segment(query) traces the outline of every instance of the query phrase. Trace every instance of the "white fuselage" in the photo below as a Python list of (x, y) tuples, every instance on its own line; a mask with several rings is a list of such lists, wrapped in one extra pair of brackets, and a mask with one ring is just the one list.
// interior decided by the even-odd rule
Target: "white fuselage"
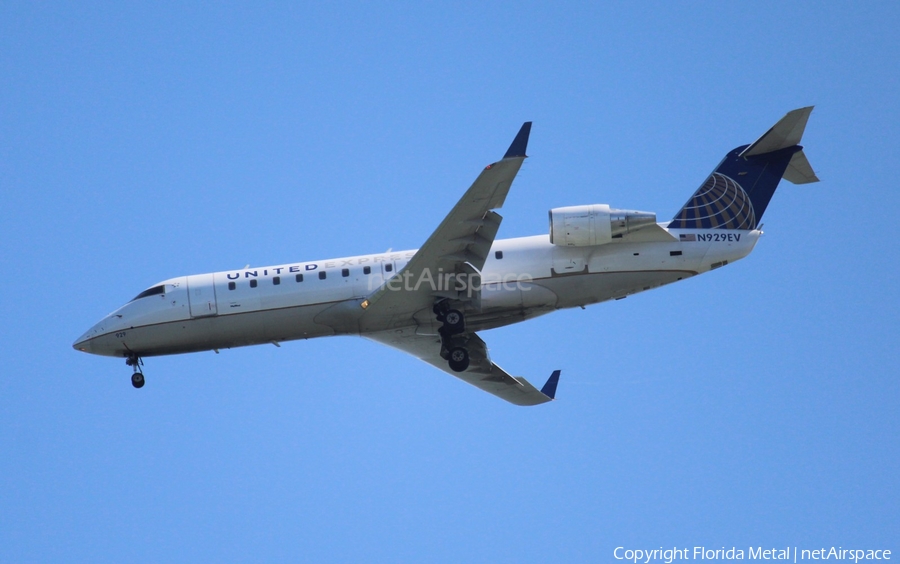
[[(405, 251), (178, 277), (159, 283), (161, 291), (131, 301), (101, 320), (75, 342), (76, 349), (96, 354), (123, 357), (131, 353), (148, 356), (208, 350), (342, 334), (364, 335), (372, 331), (414, 326), (419, 334), (437, 334), (437, 324), (430, 309), (403, 320), (384, 319), (359, 321), (363, 309), (360, 304), (384, 283), (398, 276), (416, 251)], [(474, 331), (504, 326), (559, 309), (577, 307), (623, 297), (699, 274), (749, 255), (762, 232), (758, 231), (671, 229), (672, 242), (642, 242), (636, 237), (590, 247), (562, 247), (551, 244), (547, 235), (495, 241), (482, 271), (480, 309), (465, 312), (467, 327)], [(430, 284), (438, 281), (394, 279), (392, 284)]]

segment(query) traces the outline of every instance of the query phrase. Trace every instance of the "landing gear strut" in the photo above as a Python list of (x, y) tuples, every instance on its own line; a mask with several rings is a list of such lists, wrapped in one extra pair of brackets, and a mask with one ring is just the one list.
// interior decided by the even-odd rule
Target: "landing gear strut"
[(126, 357), (126, 365), (133, 367), (134, 372), (131, 378), (131, 381), (134, 388), (140, 388), (144, 386), (145, 381), (144, 376), (140, 368), (143, 364), (141, 358), (135, 353), (130, 352)]
[(464, 347), (465, 339), (454, 337), (465, 333), (465, 318), (461, 311), (450, 308), (446, 299), (436, 303), (433, 308), (437, 320), (442, 323), (439, 332), (441, 336), (441, 356), (448, 361), (451, 370), (458, 372), (464, 371), (468, 368), (470, 360), (468, 350)]

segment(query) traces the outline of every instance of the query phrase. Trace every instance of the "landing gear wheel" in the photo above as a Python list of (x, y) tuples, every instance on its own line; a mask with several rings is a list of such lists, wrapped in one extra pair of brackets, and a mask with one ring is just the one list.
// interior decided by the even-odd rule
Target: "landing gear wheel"
[(126, 356), (126, 365), (133, 368), (134, 372), (131, 378), (132, 384), (135, 388), (142, 388), (145, 382), (144, 377), (141, 371), (140, 367), (143, 363), (140, 357), (135, 353), (130, 350)]
[(140, 357), (134, 352), (129, 350), (126, 356), (126, 365), (133, 368), (134, 372), (131, 378), (132, 384), (134, 388), (142, 388), (145, 382), (144, 377), (141, 371), (140, 367), (143, 363)]
[(459, 333), (464, 331), (464, 316), (460, 311), (450, 309), (444, 315), (444, 325), (454, 333)]
[(450, 350), (448, 361), (451, 369), (456, 372), (460, 372), (464, 371), (468, 368), (470, 359), (468, 351), (462, 347), (457, 347)]

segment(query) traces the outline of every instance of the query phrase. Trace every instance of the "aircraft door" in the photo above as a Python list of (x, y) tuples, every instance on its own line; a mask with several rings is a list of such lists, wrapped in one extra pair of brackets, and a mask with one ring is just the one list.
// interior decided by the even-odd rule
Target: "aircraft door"
[[(409, 260), (410, 259), (395, 259), (391, 260), (386, 260), (381, 263), (382, 273), (382, 278), (386, 281), (397, 275), (405, 267)], [(401, 283), (398, 281), (394, 282), (395, 285)]]
[(398, 268), (394, 261), (390, 260), (385, 260), (380, 263), (381, 267), (381, 271), (382, 279), (386, 281), (395, 276), (397, 273)]
[[(367, 295), (376, 290), (385, 283), (395, 276), (404, 268), (409, 259), (387, 259), (385, 260), (377, 260), (373, 264), (362, 267), (365, 289), (364, 293), (357, 292), (361, 295)], [(365, 274), (365, 268), (370, 268), (370, 274)], [(399, 280), (393, 283), (398, 284)], [(362, 288), (361, 284), (358, 288)]]
[(188, 293), (191, 317), (203, 317), (217, 315), (217, 309), (215, 289), (213, 281), (213, 274), (201, 274), (187, 277), (188, 285)]

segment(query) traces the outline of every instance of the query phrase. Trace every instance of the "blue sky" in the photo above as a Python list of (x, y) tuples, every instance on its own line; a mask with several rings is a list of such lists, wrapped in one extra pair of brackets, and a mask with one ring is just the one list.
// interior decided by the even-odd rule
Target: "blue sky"
[[(0, 383), (0, 562), (388, 561), (393, 562), (612, 562), (614, 547), (835, 546), (899, 550), (898, 333), (897, 169), (900, 11), (894, 3), (509, 3), (184, 5), (3, 3), (0, 8), (0, 248), (5, 265)], [(504, 207), (501, 237), (543, 233), (551, 207), (596, 203), (673, 215), (729, 149), (752, 141), (789, 110), (815, 104), (803, 143), (822, 183), (780, 187), (764, 217), (766, 233), (750, 257), (713, 273), (608, 304), (553, 315), (484, 334), (499, 365), (538, 382), (561, 367), (558, 401), (535, 409), (514, 408), (412, 358), (360, 339), (342, 338), (148, 359), (146, 388), (132, 390), (124, 361), (75, 353), (70, 343), (95, 321), (155, 282), (179, 275), (418, 247), (486, 164), (499, 158), (523, 121), (534, 120), (529, 155)]]

